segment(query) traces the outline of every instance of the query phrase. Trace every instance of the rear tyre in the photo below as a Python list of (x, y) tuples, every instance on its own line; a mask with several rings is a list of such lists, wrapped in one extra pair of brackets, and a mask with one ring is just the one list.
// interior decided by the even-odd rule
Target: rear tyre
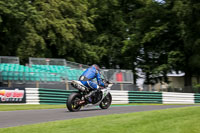
[(75, 112), (80, 110), (81, 109), (81, 105), (79, 105), (79, 103), (81, 100), (81, 95), (78, 93), (74, 93), (70, 94), (70, 95), (67, 100), (66, 103), (66, 105), (69, 111), (71, 112)]
[(107, 94), (107, 95), (102, 101), (99, 106), (100, 106), (101, 109), (106, 109), (110, 107), (108, 106), (110, 106), (112, 101), (112, 97), (110, 93)]

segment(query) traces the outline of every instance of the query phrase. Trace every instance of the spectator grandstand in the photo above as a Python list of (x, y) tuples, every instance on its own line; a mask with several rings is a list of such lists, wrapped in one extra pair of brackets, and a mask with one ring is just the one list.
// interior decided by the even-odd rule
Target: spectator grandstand
[[(29, 58), (29, 64), (25, 66), (19, 64), (19, 59), (18, 57), (14, 57), (0, 56), (0, 82), (4, 83), (6, 82), (14, 84), (19, 83), (30, 83), (34, 84), (45, 83), (49, 83), (53, 84), (57, 83), (67, 83), (71, 81), (72, 80), (77, 80), (82, 73), (88, 66), (86, 65), (81, 64), (67, 61), (64, 59), (58, 59), (36, 58)], [(104, 69), (103, 69), (102, 72), (109, 80), (116, 83), (116, 82), (121, 83), (132, 83), (133, 81), (132, 72), (127, 70)]]

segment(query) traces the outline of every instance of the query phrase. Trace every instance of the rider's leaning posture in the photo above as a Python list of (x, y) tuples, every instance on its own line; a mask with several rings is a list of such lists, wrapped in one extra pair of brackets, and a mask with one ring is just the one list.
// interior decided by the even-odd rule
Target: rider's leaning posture
[[(88, 95), (87, 94), (85, 98), (89, 100), (91, 103), (91, 99), (90, 96), (92, 96), (92, 95), (95, 91), (99, 89), (100, 85), (102, 87), (107, 87), (107, 84), (104, 84), (101, 79), (100, 69), (98, 65), (95, 64), (93, 65), (84, 71), (82, 75), (80, 76), (79, 81), (84, 85), (87, 87), (92, 89), (92, 90)], [(93, 78), (94, 80), (96, 77), (98, 85), (96, 83), (92, 82)]]

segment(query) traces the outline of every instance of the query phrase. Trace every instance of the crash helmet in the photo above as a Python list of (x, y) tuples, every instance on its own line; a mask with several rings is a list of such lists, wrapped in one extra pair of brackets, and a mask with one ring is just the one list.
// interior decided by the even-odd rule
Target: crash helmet
[(100, 71), (100, 69), (98, 65), (96, 64), (91, 65), (94, 67), (95, 67), (96, 70)]

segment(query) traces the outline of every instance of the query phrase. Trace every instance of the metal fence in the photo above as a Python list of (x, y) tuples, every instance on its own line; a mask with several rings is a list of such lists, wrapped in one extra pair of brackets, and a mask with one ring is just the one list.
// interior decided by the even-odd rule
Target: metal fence
[(66, 61), (66, 66), (77, 69), (86, 69), (90, 66), (82, 64), (68, 61)]
[(182, 92), (186, 93), (184, 92), (189, 93), (200, 93), (200, 88), (195, 88), (192, 86), (177, 87), (169, 87), (171, 86), (167, 87), (160, 86), (154, 85), (150, 85), (151, 84), (147, 85), (143, 85), (143, 86), (138, 88), (139, 91), (148, 91), (163, 92)]
[(107, 79), (108, 80), (115, 83), (133, 83), (133, 74), (131, 70), (127, 70), (115, 69), (102, 69), (102, 73)]
[[(65, 89), (69, 90), (74, 89), (70, 84), (71, 80), (78, 80), (78, 77), (81, 75), (70, 75), (74, 77), (68, 77), (70, 76), (66, 73), (60, 73), (40, 72), (28, 72), (10, 71), (0, 71), (0, 80), (1, 86), (12, 87), (28, 87), (39, 88), (37, 87), (50, 88)], [(114, 83), (113, 90), (138, 90), (138, 88), (130, 82), (131, 83), (120, 81), (115, 81), (118, 79), (115, 77), (117, 73), (121, 73), (121, 71), (120, 70), (116, 71), (112, 70), (113, 71), (109, 70), (105, 72), (107, 72), (108, 76), (110, 76), (110, 81)], [(111, 73), (112, 71), (112, 75)]]
[(66, 66), (77, 69), (85, 69), (89, 67), (90, 66), (74, 62), (67, 61), (64, 59), (47, 58), (34, 58), (30, 57), (29, 60), (29, 64), (31, 65), (35, 64), (33, 65), (57, 65)]
[[(75, 88), (71, 86), (71, 82), (26, 82), (22, 83), (9, 81), (10, 82), (5, 82), (1, 84), (1, 87), (13, 87), (17, 88), (17, 87), (21, 88), (19, 87), (26, 88), (43, 88), (54, 89), (71, 90), (75, 90)], [(138, 91), (138, 90), (137, 86), (136, 86), (132, 84), (114, 84), (111, 88), (111, 90), (133, 91)]]
[[(4, 69), (0, 70), (0, 82), (9, 82), (22, 84), (27, 83), (37, 83), (41, 84), (44, 83), (48, 84), (55, 83), (62, 83), (69, 82), (72, 80), (78, 80), (80, 73), (76, 74), (76, 70), (84, 70), (89, 67), (88, 65), (67, 61), (64, 59), (43, 58), (34, 58), (30, 57), (29, 60), (29, 66), (31, 67), (21, 65), (16, 67), (21, 67), (20, 71), (19, 68), (12, 67), (12, 71), (9, 66), (7, 71), (7, 68), (6, 70)], [(106, 79), (114, 83), (125, 84), (133, 84), (133, 75), (131, 70), (111, 69), (102, 69), (101, 71), (103, 75), (105, 75)], [(51, 65), (66, 66), (67, 71), (62, 71), (62, 73), (58, 73), (50, 71), (45, 69), (40, 71), (35, 72), (35, 71), (25, 71), (25, 69), (29, 69), (31, 70), (33, 67), (33, 65)], [(19, 64), (19, 59), (18, 57), (0, 56), (0, 64), (2, 63), (15, 64)], [(127, 87), (120, 86), (120, 90)], [(37, 68), (35, 69), (39, 69), (41, 68)]]
[[(133, 83), (133, 74), (131, 70), (112, 69), (102, 69), (102, 73), (105, 75), (106, 79), (115, 83)], [(90, 66), (82, 64), (73, 62), (67, 61), (64, 59), (60, 59), (44, 58), (29, 58), (29, 63), (30, 65), (34, 64), (41, 65), (61, 65), (70, 67), (72, 69), (79, 69), (83, 70), (88, 68)]]
[(29, 59), (29, 63), (30, 67), (32, 65), (57, 65), (66, 66), (66, 60), (64, 59), (60, 59), (46, 58), (34, 58), (30, 57)]
[(4, 63), (13, 64), (19, 64), (19, 57), (5, 56), (0, 56), (0, 63)]
[[(34, 81), (45, 82), (61, 82), (65, 81), (78, 80), (78, 79), (80, 76), (80, 74), (72, 74), (70, 75), (66, 72), (61, 73), (45, 72), (28, 72), (10, 71), (0, 71), (0, 81), (5, 81), (22, 82)], [(133, 77), (131, 75), (133, 74), (126, 72), (122, 73), (123, 70), (114, 71), (113, 70), (111, 74), (110, 71), (108, 70), (105, 75), (107, 75), (104, 77), (108, 77), (106, 79), (114, 83), (133, 83), (132, 80)], [(121, 79), (118, 79), (117, 74), (123, 75), (121, 77)], [(103, 71), (104, 73), (106, 72), (104, 71)], [(126, 79), (123, 79), (124, 78)]]

